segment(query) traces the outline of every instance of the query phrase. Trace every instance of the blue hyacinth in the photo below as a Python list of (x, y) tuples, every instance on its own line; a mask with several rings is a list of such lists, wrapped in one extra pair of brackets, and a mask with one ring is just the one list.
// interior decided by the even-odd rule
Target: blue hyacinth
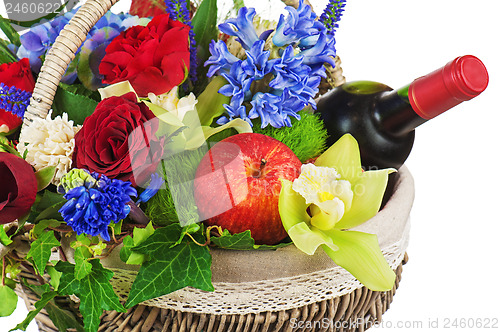
[(14, 86), (10, 87), (4, 84), (5, 83), (0, 83), (0, 108), (17, 116), (23, 119), (25, 111), (29, 104), (30, 99), (32, 94), (31, 93), (21, 89), (18, 89)]
[(210, 46), (211, 57), (204, 64), (209, 67), (208, 76), (221, 75), (227, 80), (227, 84), (220, 89), (219, 93), (232, 98), (224, 107), (227, 114), (217, 120), (217, 124), (223, 124), (235, 118), (241, 118), (252, 125), (252, 119), (261, 118), (261, 128), (270, 125), (277, 128), (292, 125), (291, 118), (301, 119), (297, 112), (310, 105), (315, 108), (314, 98), (318, 92), (318, 87), (322, 77), (326, 76), (324, 64), (328, 63), (334, 66), (335, 40), (327, 36), (325, 26), (316, 20), (316, 16), (304, 2), (300, 0), (298, 8), (287, 7), (288, 16), (281, 16), (272, 40), (271, 50), (265, 49), (268, 32), (258, 36), (253, 24), (255, 13), (253, 8), (240, 8), (237, 18), (229, 19), (218, 27), (222, 32), (235, 37), (245, 51), (246, 57), (239, 59), (230, 53), (223, 41), (213, 42)]
[(123, 181), (116, 179), (110, 179), (103, 175), (87, 172), (96, 181), (91, 181), (84, 179), (76, 181), (74, 177), (79, 175), (75, 173), (69, 173), (66, 175), (72, 178), (68, 183), (77, 183), (83, 185), (66, 187), (67, 191), (64, 196), (68, 200), (59, 211), (67, 224), (78, 234), (85, 234), (93, 236), (100, 235), (104, 240), (109, 241), (110, 237), (108, 231), (108, 227), (111, 222), (116, 223), (124, 219), (129, 213), (131, 209), (127, 203), (131, 201), (131, 196), (137, 196), (137, 191), (134, 189), (129, 181)]
[(139, 196), (139, 198), (136, 203), (138, 205), (143, 202), (147, 202), (148, 201), (162, 188), (164, 188), (165, 184), (165, 180), (157, 173), (153, 173), (151, 176), (151, 180), (149, 185), (148, 186)]

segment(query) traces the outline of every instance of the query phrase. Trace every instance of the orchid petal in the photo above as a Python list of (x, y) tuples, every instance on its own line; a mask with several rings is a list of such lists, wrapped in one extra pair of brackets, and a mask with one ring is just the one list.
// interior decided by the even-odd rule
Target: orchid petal
[(360, 176), (362, 172), (360, 155), (359, 150), (359, 145), (353, 136), (349, 134), (345, 134), (321, 155), (317, 159), (315, 163), (316, 166), (322, 166), (335, 168), (339, 174), (341, 174), (342, 178), (351, 182), (352, 183)]
[(338, 250), (332, 250), (330, 246), (323, 246), (324, 250), (336, 264), (347, 270), (365, 286), (374, 291), (388, 291), (393, 288), (396, 276), (394, 272), (388, 264), (380, 249), (376, 235), (352, 231), (345, 231), (333, 230), (326, 233), (333, 239), (333, 243), (338, 247)]
[(338, 250), (338, 247), (333, 243), (332, 239), (325, 235), (321, 230), (314, 228), (310, 228), (304, 221), (295, 225), (288, 230), (288, 234), (292, 240), (295, 246), (300, 250), (309, 255), (313, 255), (319, 246), (323, 245), (324, 247), (328, 248), (333, 251)]
[(278, 205), (280, 216), (284, 227), (287, 232), (295, 225), (302, 222), (309, 221), (310, 217), (307, 213), (307, 205), (305, 199), (299, 194), (295, 192), (292, 188), (292, 182), (288, 180), (281, 179), (281, 188)]
[(379, 170), (363, 172), (356, 181), (352, 183), (354, 195), (351, 208), (345, 213), (343, 217), (335, 227), (339, 229), (348, 229), (360, 225), (376, 215), (380, 208), (387, 185), (388, 179), (388, 175), (397, 170), (393, 169), (382, 169), (384, 170)]

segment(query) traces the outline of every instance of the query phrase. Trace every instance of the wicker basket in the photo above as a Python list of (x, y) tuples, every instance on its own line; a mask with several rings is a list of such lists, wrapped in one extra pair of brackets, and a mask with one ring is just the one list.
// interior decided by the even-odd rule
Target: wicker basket
[[(215, 292), (209, 293), (190, 288), (186, 288), (160, 298), (147, 301), (130, 309), (125, 314), (107, 310), (102, 316), (99, 331), (291, 331), (299, 330), (318, 331), (363, 331), (379, 321), (391, 302), (401, 279), (402, 265), (408, 260), (405, 253), (408, 241), (409, 215), (413, 200), (413, 180), (408, 170), (404, 166), (394, 178), (395, 182), (389, 192), (390, 198), (383, 209), (373, 218), (357, 229), (378, 234), (381, 247), (392, 268), (397, 272), (395, 287), (389, 292), (373, 292), (364, 287), (349, 274), (332, 262), (325, 254), (305, 255), (292, 246), (282, 248), (272, 252), (244, 252), (224, 250), (212, 250), (213, 261), (212, 268)], [(88, 0), (78, 11), (61, 33), (48, 53), (36, 83), (31, 102), (26, 113), (23, 128), (30, 125), (34, 118), (45, 118), (51, 106), (58, 85), (66, 69), (91, 27), (119, 0)], [(119, 250), (115, 249), (113, 254), (101, 262), (116, 273), (112, 281), (115, 291), (125, 299), (135, 272), (115, 257)], [(329, 70), (329, 79), (323, 82), (321, 93), (344, 82), (338, 56), (335, 68)], [(31, 311), (38, 298), (28, 287), (18, 286), (17, 291)], [(44, 309), (35, 319), (41, 331), (57, 331)], [(40, 277), (35, 277), (32, 267), (25, 265), (22, 275), (29, 283), (38, 284)], [(79, 306), (74, 298), (60, 297), (58, 301), (71, 311)], [(22, 256), (22, 242), (29, 241), (26, 236), (20, 236), (21, 245), (17, 249)], [(69, 249), (63, 254), (71, 261), (72, 253)], [(248, 261), (252, 261), (246, 269), (241, 267)]]

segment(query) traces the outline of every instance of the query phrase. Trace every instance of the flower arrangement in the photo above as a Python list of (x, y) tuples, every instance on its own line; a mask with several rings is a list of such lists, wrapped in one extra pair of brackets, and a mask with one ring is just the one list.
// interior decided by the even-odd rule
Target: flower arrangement
[[(318, 17), (303, 0), (287, 7), (276, 23), (258, 18), (255, 9), (235, 4), (237, 15), (217, 26), (216, 0), (151, 2), (134, 0), (129, 14), (107, 13), (92, 29), (61, 80), (49, 115), (21, 128), (23, 116), (47, 52), (76, 10), (36, 25), (19, 37), (4, 18), (1, 26), (10, 40), (1, 42), (0, 91), (0, 175), (3, 184), (0, 190), (0, 240), (2, 244), (2, 281), (0, 287), (0, 316), (9, 316), (16, 308), (17, 296), (13, 291), (21, 268), (30, 268), (33, 275), (50, 275), (50, 282), (41, 286), (41, 298), (33, 312), (15, 328), (23, 329), (43, 307), (58, 295), (77, 295), (83, 320), (71, 316), (54, 323), (63, 331), (69, 326), (96, 332), (103, 309), (124, 312), (127, 308), (188, 286), (212, 292), (210, 251), (214, 247), (243, 250), (274, 250), (292, 244), (310, 256), (320, 248), (373, 291), (391, 290), (395, 276), (379, 250), (377, 236), (348, 230), (372, 218), (380, 208), (390, 170), (362, 171), (356, 140), (348, 134), (330, 147), (325, 146), (327, 134), (319, 117), (313, 113), (320, 83), (328, 76), (326, 65), (335, 66), (335, 34), (346, 0), (332, 0)], [(113, 272), (103, 266), (99, 259), (118, 249), (122, 262), (140, 267), (125, 304), (114, 292), (110, 282)], [(51, 261), (51, 253), (67, 242), (74, 251), (74, 260)], [(10, 250), (19, 235), (27, 235), (32, 244), (25, 256)]]

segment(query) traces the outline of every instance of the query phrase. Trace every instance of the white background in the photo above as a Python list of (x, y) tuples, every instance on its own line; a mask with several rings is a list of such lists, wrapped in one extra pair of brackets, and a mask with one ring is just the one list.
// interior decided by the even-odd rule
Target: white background
[[(372, 80), (385, 83), (395, 88), (405, 85), (420, 76), (428, 73), (460, 55), (473, 54), (481, 58), (490, 72), (490, 84), (486, 91), (474, 100), (462, 104), (417, 129), (415, 145), (407, 164), (416, 181), (416, 197), (412, 213), (412, 227), (409, 252), (410, 261), (404, 268), (403, 279), (389, 311), (383, 317), (386, 327), (372, 329), (381, 331), (402, 330), (405, 325), (408, 331), (449, 331), (443, 327), (447, 319), (500, 319), (500, 292), (498, 271), (500, 234), (500, 176), (497, 168), (500, 164), (500, 108), (498, 103), (500, 91), (500, 68), (498, 11), (500, 7), (495, 0), (421, 0), (417, 1), (387, 0), (349, 0), (337, 34), (337, 51), (342, 60), (342, 67), (347, 80)], [(0, 319), (0, 331), (7, 331), (27, 315), (20, 301), (15, 316)], [(130, 1), (122, 0), (116, 5), (126, 10)], [(478, 327), (458, 329), (462, 331), (480, 331)], [(437, 322), (438, 328), (429, 328), (429, 322)], [(258, 6), (267, 6), (267, 1), (259, 0)], [(36, 326), (32, 325), (28, 331), (36, 331)], [(316, 13), (324, 8), (317, 4)], [(312, 3), (326, 4), (320, 0)]]

